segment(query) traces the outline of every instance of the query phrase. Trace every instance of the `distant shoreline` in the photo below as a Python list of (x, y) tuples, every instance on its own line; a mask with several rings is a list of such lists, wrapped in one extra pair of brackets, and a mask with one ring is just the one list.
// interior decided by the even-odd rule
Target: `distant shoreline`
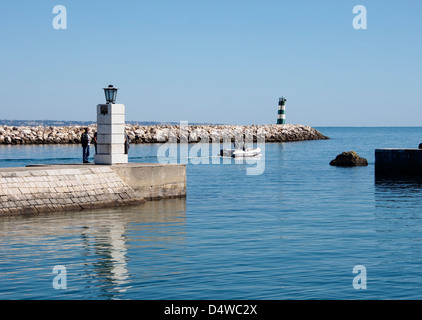
[[(129, 124), (127, 123), (125, 128), (131, 143), (136, 144), (164, 143), (169, 142), (179, 143), (182, 142), (194, 143), (203, 142), (228, 142), (243, 139), (247, 141), (260, 142), (290, 142), (312, 140), (324, 140), (329, 139), (317, 130), (309, 126), (288, 124), (284, 125), (253, 125), (249, 126), (231, 125), (191, 125), (187, 126), (173, 125), (151, 125)], [(0, 125), (0, 144), (12, 145), (35, 144), (79, 144), (81, 134), (86, 126), (5, 126)], [(89, 125), (91, 132), (96, 132), (96, 124)]]

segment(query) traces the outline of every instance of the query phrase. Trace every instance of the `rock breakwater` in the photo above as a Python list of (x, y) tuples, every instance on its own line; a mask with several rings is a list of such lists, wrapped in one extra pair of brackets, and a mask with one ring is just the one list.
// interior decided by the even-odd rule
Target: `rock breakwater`
[[(192, 143), (203, 142), (220, 142), (233, 141), (244, 138), (248, 141), (252, 141), (279, 142), (288, 142), (310, 140), (317, 140), (330, 139), (312, 127), (301, 125), (257, 125), (247, 126), (225, 125), (191, 125), (187, 126), (179, 125), (135, 125), (126, 125), (126, 131), (132, 144), (145, 143), (186, 142)], [(79, 144), (81, 135), (86, 126), (72, 126), (68, 127), (52, 126), (0, 126), (0, 144), (7, 144), (11, 145), (22, 144)], [(89, 126), (92, 133), (96, 131), (96, 125), (94, 124)]]

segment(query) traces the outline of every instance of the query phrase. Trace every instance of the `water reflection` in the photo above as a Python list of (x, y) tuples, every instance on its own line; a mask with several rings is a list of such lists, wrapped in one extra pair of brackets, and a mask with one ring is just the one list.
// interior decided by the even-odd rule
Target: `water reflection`
[(116, 292), (125, 292), (126, 290), (124, 286), (127, 282), (129, 275), (127, 264), (127, 240), (125, 223), (120, 219), (116, 219), (113, 225), (102, 225), (100, 229), (92, 226), (82, 228), (81, 235), (83, 255), (89, 260), (91, 257), (95, 257), (96, 261), (93, 264), (92, 272), (88, 262), (86, 265), (85, 275), (90, 279), (90, 283), (94, 283), (99, 280), (102, 284), (101, 287), (107, 292), (111, 288)]
[(422, 177), (396, 176), (392, 176), (388, 177), (375, 177), (375, 195), (378, 205), (397, 203), (397, 205), (403, 205), (411, 201), (415, 201), (419, 203), (420, 197), (419, 197), (422, 193)]
[[(76, 212), (53, 215), (0, 217), (0, 274), (8, 274), (8, 277), (0, 277), (0, 287), (12, 289), (2, 295), (3, 299), (16, 298), (20, 296), (19, 288), (14, 284), (28, 278), (37, 279), (37, 284), (26, 281), (25, 291), (28, 298), (40, 298), (40, 290), (49, 289), (45, 294), (47, 298), (56, 298), (60, 292), (51, 291), (51, 268), (56, 265), (64, 265), (67, 269), (69, 290), (61, 294), (74, 298), (113, 299), (126, 298), (124, 295), (141, 272), (152, 273), (155, 266), (147, 261), (152, 257), (150, 253), (160, 247), (160, 256), (175, 246), (183, 247), (185, 245), (186, 199), (171, 199), (167, 200), (147, 202), (140, 206)], [(175, 272), (175, 266), (170, 264), (168, 273)]]
[(422, 186), (422, 176), (408, 175), (379, 175), (379, 174), (375, 176), (375, 182), (377, 186), (388, 186), (388, 185), (392, 186), (399, 185), (418, 186)]
[[(372, 258), (375, 264), (380, 270), (380, 276), (376, 285), (388, 287), (400, 287), (406, 282), (410, 283), (413, 282), (412, 287), (417, 288), (421, 285), (421, 278), (420, 267), (422, 264), (422, 258), (420, 254), (422, 247), (422, 179), (418, 177), (377, 177), (375, 181), (375, 207), (376, 229), (377, 249)], [(405, 266), (401, 268), (393, 267), (398, 265)]]
[(420, 177), (399, 176), (391, 177), (377, 177), (375, 181), (375, 215), (378, 222), (376, 231), (385, 233), (383, 246), (390, 244), (394, 250), (399, 250), (401, 242), (406, 241), (403, 245), (404, 247), (416, 241), (420, 242), (422, 235), (422, 225), (420, 222), (422, 218), (422, 180)]
[(387, 177), (375, 177), (375, 194), (376, 206), (377, 208), (392, 209), (396, 209), (400, 208), (406, 210), (401, 212), (421, 212), (422, 206), (422, 177), (396, 176), (391, 176)]

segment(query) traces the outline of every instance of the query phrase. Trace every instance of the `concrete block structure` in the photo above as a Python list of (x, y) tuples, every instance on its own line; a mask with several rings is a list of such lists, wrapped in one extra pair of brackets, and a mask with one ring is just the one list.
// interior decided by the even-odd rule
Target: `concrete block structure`
[(417, 175), (422, 176), (422, 149), (375, 149), (375, 171), (377, 175)]
[(108, 104), (101, 104), (97, 105), (97, 153), (94, 157), (95, 164), (103, 164), (108, 165), (128, 163), (128, 156), (124, 151), (125, 123), (125, 106), (122, 104), (114, 104), (110, 103)]

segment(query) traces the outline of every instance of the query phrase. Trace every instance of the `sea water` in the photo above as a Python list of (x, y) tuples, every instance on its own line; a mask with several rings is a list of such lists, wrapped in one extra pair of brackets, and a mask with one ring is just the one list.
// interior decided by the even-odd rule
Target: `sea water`
[[(236, 299), (422, 299), (422, 182), (418, 179), (376, 179), (374, 172), (374, 152), (376, 148), (416, 148), (422, 140), (422, 128), (316, 128), (332, 139), (328, 140), (282, 143), (266, 143), (261, 164), (265, 166), (262, 174), (248, 176), (247, 171), (251, 164), (215, 161), (211, 153), (209, 161), (195, 161), (196, 154), (190, 154), (190, 159), (177, 159), (187, 162), (187, 198), (156, 201), (133, 207), (26, 216), (0, 217), (0, 299)], [(0, 167), (82, 162), (81, 146), (46, 145), (42, 146), (0, 146)], [(150, 145), (131, 145), (129, 157), (130, 162), (158, 162), (160, 144)], [(368, 159), (368, 167), (345, 168), (333, 167), (328, 163), (342, 152), (351, 150)]]

